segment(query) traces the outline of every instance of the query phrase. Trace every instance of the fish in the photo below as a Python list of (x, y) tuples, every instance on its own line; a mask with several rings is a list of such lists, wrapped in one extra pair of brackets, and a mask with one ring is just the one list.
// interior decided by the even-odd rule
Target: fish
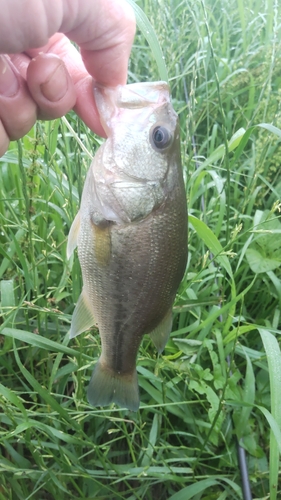
[(178, 117), (172, 106), (169, 86), (165, 81), (120, 85), (114, 88), (95, 85), (94, 95), (101, 122), (108, 137), (97, 151), (87, 174), (81, 199), (80, 209), (73, 222), (68, 236), (67, 253), (68, 259), (77, 246), (83, 281), (83, 287), (72, 317), (70, 339), (97, 325), (101, 340), (101, 355), (94, 368), (87, 391), (88, 401), (92, 406), (104, 406), (114, 403), (133, 412), (138, 410), (140, 402), (136, 364), (138, 351), (144, 335), (149, 335), (159, 353), (163, 352), (172, 328), (172, 308), (179, 285), (185, 272), (187, 257), (187, 205), (180, 153), (180, 134)]

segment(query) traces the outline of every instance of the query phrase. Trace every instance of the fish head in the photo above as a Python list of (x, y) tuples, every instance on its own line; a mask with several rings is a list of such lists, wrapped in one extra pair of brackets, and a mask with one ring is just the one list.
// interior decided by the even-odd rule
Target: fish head
[(108, 137), (104, 151), (104, 157), (107, 169), (118, 174), (123, 174), (135, 179), (150, 181), (159, 181), (165, 178), (171, 161), (171, 157), (175, 155), (179, 156), (179, 133), (178, 118), (171, 104), (169, 87), (167, 82), (152, 82), (138, 83), (112, 88), (97, 86), (93, 90), (101, 122)]
[(110, 88), (98, 85), (94, 89), (95, 98), (101, 121), (108, 137), (97, 153), (90, 168), (89, 186), (86, 191), (85, 198), (89, 201), (81, 204), (90, 209), (92, 222), (97, 225), (110, 221), (118, 224), (127, 223), (144, 219), (162, 204), (177, 184), (181, 173), (180, 150), (178, 118), (172, 106), (169, 85), (165, 82), (145, 82)]

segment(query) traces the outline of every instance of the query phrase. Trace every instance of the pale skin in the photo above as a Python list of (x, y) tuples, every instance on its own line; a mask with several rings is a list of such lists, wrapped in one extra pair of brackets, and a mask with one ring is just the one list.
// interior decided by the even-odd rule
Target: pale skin
[[(135, 18), (132, 10), (125, 0), (0, 0), (0, 157), (7, 151), (10, 141), (23, 137), (32, 127), (37, 119), (54, 119), (62, 116), (73, 109), (87, 125), (97, 134), (105, 136), (104, 132), (97, 113), (92, 90), (94, 81), (110, 87), (126, 83), (128, 61), (135, 32)], [(69, 41), (75, 42), (80, 47), (80, 54)]]

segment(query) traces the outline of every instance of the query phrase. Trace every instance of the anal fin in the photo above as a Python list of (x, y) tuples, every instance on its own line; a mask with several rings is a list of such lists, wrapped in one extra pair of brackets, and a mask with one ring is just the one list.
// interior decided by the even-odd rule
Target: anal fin
[(73, 313), (70, 332), (70, 338), (73, 338), (92, 327), (96, 323), (94, 317), (94, 316), (87, 302), (84, 289), (79, 298)]
[(163, 319), (159, 324), (153, 331), (149, 333), (150, 337), (158, 351), (160, 354), (164, 349), (169, 337), (172, 327), (172, 323), (173, 319), (172, 314), (172, 309), (170, 309), (166, 314)]

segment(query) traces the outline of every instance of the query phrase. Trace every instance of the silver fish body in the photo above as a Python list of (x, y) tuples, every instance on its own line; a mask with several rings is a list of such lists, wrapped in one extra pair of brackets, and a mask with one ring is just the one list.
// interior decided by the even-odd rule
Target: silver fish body
[(83, 279), (83, 289), (73, 315), (70, 336), (74, 337), (94, 324), (98, 325), (101, 338), (102, 354), (93, 372), (88, 391), (88, 399), (91, 404), (103, 406), (115, 402), (136, 412), (139, 406), (139, 395), (136, 368), (137, 353), (144, 334), (149, 334), (160, 353), (164, 348), (172, 328), (172, 305), (186, 266), (187, 252), (187, 216), (186, 199), (180, 159), (180, 149), (178, 119), (170, 101), (169, 88), (165, 82), (131, 84), (111, 89), (100, 87), (95, 88), (95, 96), (102, 123), (109, 137), (98, 151), (87, 174), (80, 207), (69, 234), (68, 251), (69, 256), (77, 244)]

